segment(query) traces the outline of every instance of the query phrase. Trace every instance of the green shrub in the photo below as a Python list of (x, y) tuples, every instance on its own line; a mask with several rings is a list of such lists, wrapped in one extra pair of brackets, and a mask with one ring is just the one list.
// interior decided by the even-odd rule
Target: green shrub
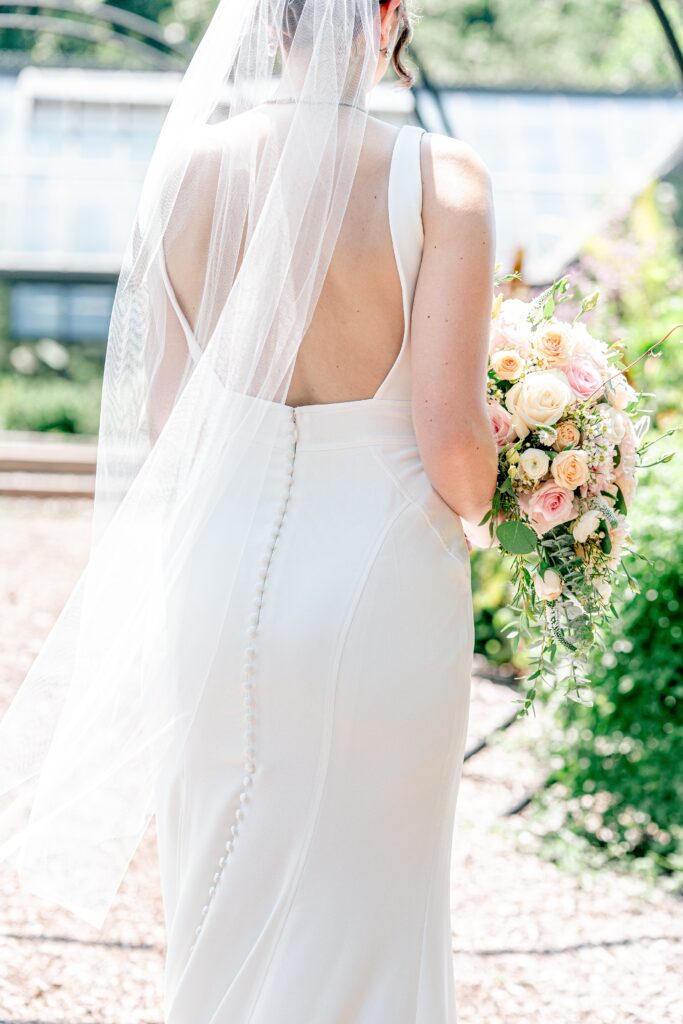
[(513, 655), (510, 642), (502, 635), (501, 630), (513, 618), (508, 608), (513, 592), (508, 564), (497, 548), (489, 551), (475, 549), (471, 555), (472, 575), (472, 585), (475, 631), (475, 650), (496, 664), (509, 664), (513, 662)]
[(96, 434), (98, 429), (101, 383), (98, 379), (82, 382), (57, 377), (51, 378), (24, 377), (17, 374), (0, 375), (0, 428), (11, 430), (51, 431), (75, 434)]

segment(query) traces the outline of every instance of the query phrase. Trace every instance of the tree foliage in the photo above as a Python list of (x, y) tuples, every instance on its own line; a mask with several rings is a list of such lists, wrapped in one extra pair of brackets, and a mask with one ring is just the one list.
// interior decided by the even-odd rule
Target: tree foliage
[[(671, 88), (680, 84), (680, 77), (657, 19), (648, 0), (492, 0), (409, 0), (419, 16), (413, 50), (435, 83), (507, 87), (559, 87), (584, 89)], [(62, 58), (120, 66), (144, 67), (144, 59), (130, 50), (104, 42), (94, 44), (48, 32), (10, 30), (0, 31), (0, 48), (24, 52), (35, 63), (52, 63)], [(215, 0), (110, 0), (110, 5), (153, 20), (167, 31), (169, 41), (197, 42), (215, 7)], [(683, 10), (678, 2), (663, 0), (679, 39), (683, 40)], [(70, 16), (93, 23), (88, 12), (94, 6), (82, 4), (83, 14)], [(65, 13), (45, 8), (42, 13), (64, 18)], [(41, 13), (39, 2), (30, 9)], [(8, 6), (3, 13), (21, 10)]]
[[(586, 89), (666, 88), (681, 84), (677, 69), (655, 14), (646, 0), (514, 0), (423, 0), (424, 17), (416, 34), (415, 49), (437, 83), (464, 83), (483, 86), (538, 86)], [(666, 7), (679, 37), (683, 42), (683, 11), (677, 2)]]

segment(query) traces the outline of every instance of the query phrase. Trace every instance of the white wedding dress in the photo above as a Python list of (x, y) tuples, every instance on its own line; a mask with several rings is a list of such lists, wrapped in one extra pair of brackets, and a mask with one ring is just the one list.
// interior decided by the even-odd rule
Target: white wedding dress
[[(176, 777), (166, 782), (157, 812), (157, 832), (168, 947), (165, 980), (166, 1024), (452, 1024), (456, 1020), (451, 945), (449, 874), (454, 813), (466, 736), (473, 640), (469, 555), (460, 519), (431, 487), (421, 461), (410, 414), (410, 312), (422, 250), (420, 128), (405, 125), (398, 134), (391, 163), (388, 196), (391, 232), (402, 285), (406, 328), (399, 357), (372, 399), (295, 407), (250, 398), (266, 410), (262, 429), (278, 435), (256, 521), (226, 531), (218, 504), (184, 585), (175, 632), (179, 662), (192, 672), (193, 645), (202, 644), (200, 607), (220, 585), (221, 549), (242, 547), (240, 573), (218, 651)], [(258, 441), (242, 470), (245, 493), (262, 483)]]

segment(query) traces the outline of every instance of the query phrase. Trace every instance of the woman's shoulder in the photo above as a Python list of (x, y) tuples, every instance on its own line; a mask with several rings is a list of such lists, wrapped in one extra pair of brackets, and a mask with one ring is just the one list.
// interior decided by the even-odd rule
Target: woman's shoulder
[(444, 215), (463, 214), (486, 216), (490, 214), (492, 203), (492, 187), (490, 170), (481, 156), (470, 144), (441, 133), (426, 131), (423, 138), (421, 154), (423, 185), (423, 213), (436, 219)]

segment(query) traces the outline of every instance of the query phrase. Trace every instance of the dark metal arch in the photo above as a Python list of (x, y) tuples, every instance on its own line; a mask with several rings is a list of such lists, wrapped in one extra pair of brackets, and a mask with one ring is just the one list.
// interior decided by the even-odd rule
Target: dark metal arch
[(169, 68), (182, 69), (184, 63), (177, 58), (164, 52), (140, 40), (106, 29), (101, 26), (78, 22), (63, 18), (58, 18), (27, 13), (21, 14), (10, 13), (6, 14), (0, 13), (0, 29), (6, 28), (37, 32), (49, 32), (67, 37), (75, 38), (95, 44), (112, 43), (126, 50), (134, 51), (157, 68)]
[(648, 0), (651, 6), (660, 23), (661, 27), (681, 75), (682, 82), (683, 80), (683, 52), (670, 19), (663, 6), (661, 0)]
[[(170, 42), (164, 31), (156, 22), (125, 10), (102, 2), (92, 4), (85, 8), (72, 0), (42, 0), (32, 3), (26, 1), (0, 0), (0, 7), (27, 8), (25, 12), (0, 13), (0, 28), (4, 27), (32, 31), (47, 31), (95, 43), (112, 43), (138, 52), (140, 56), (160, 67), (182, 68), (192, 57), (193, 47), (187, 42)], [(59, 11), (79, 16), (72, 18), (51, 17), (39, 12), (46, 11)]]

